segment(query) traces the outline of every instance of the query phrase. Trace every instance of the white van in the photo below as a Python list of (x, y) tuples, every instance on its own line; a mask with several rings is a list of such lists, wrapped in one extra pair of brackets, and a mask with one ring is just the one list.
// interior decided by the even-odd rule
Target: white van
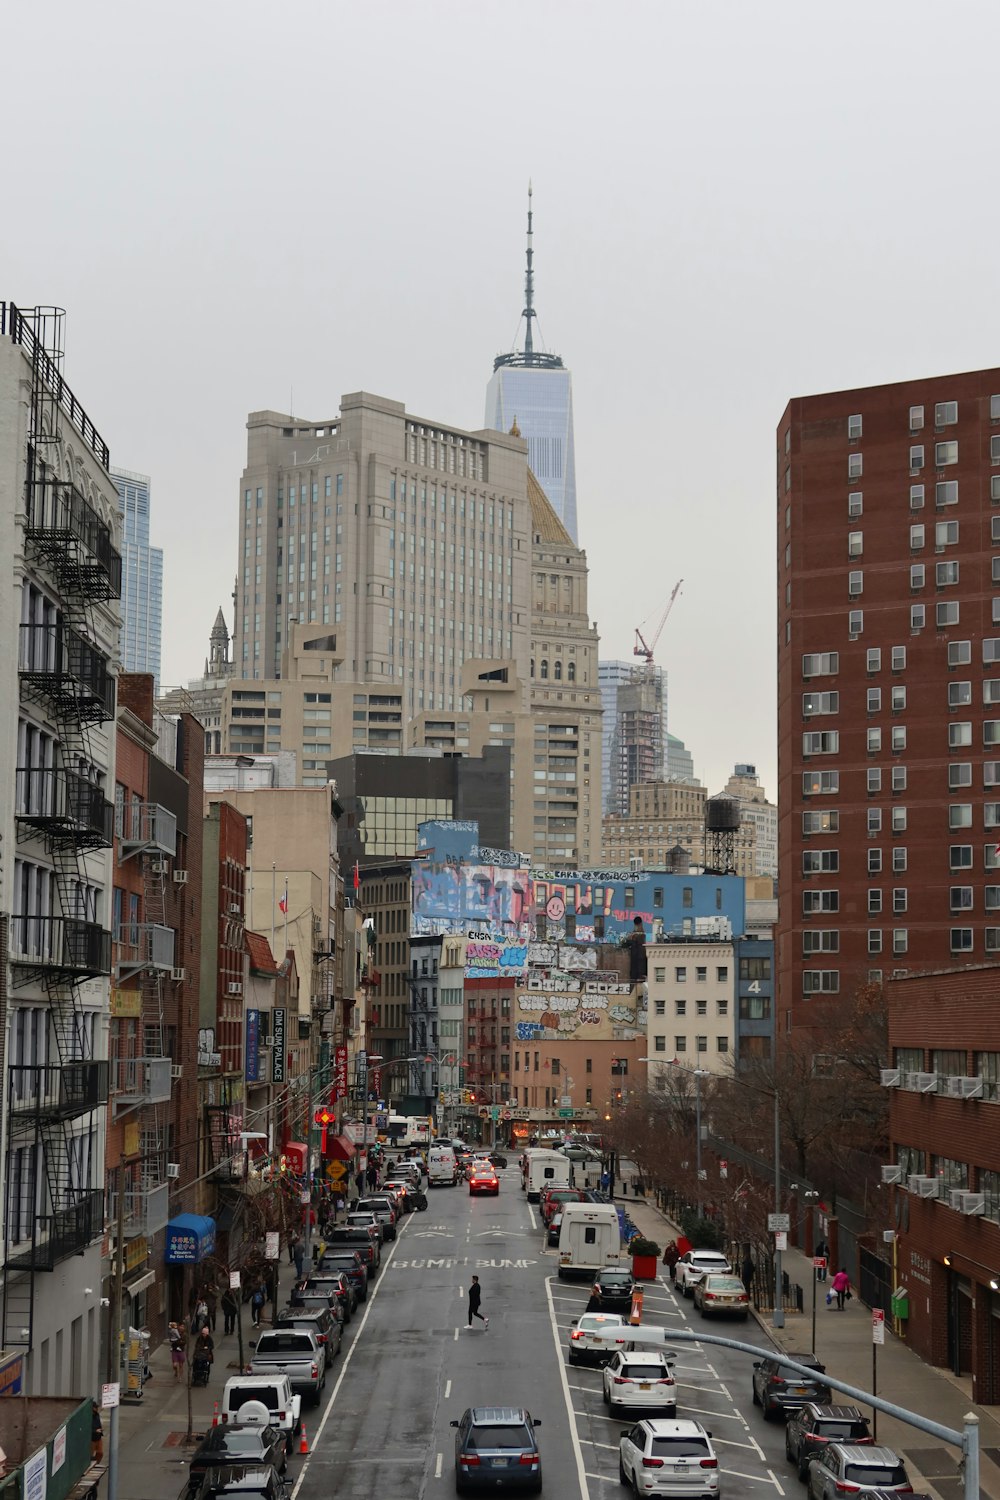
[(433, 1145), (428, 1152), (428, 1186), (457, 1185), (459, 1178), (456, 1154), (451, 1146)]
[(537, 1202), (543, 1189), (549, 1187), (570, 1187), (571, 1163), (562, 1152), (543, 1148), (535, 1148), (526, 1152), (522, 1183), (529, 1202)]
[(611, 1204), (585, 1203), (567, 1203), (562, 1206), (562, 1217), (558, 1250), (558, 1275), (560, 1279), (576, 1275), (590, 1275), (606, 1266), (617, 1264), (621, 1258), (621, 1236), (617, 1209)]

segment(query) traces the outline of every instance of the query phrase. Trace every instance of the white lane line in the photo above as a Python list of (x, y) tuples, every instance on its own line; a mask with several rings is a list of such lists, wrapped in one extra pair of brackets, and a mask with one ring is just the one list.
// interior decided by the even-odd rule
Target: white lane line
[(712, 1417), (714, 1419), (720, 1419), (739, 1420), (749, 1434), (750, 1432), (740, 1414), (735, 1412), (721, 1412), (711, 1409), (696, 1407), (685, 1402), (684, 1408), (686, 1412), (690, 1411)]
[(446, 1381), (444, 1396), (445, 1400), (449, 1399), (451, 1392), (452, 1383), (450, 1379)]
[(584, 1417), (590, 1420), (602, 1420), (615, 1423), (619, 1425), (628, 1418), (614, 1417), (610, 1416), (603, 1412), (592, 1412), (585, 1409), (581, 1411), (573, 1407), (574, 1415)]
[(766, 1455), (753, 1435), (747, 1427), (747, 1434), (753, 1447), (757, 1453), (762, 1462), (766, 1462)]
[(619, 1482), (617, 1475), (613, 1476), (591, 1473), (587, 1471), (585, 1477), (591, 1479), (601, 1482), (608, 1483), (612, 1483), (618, 1486)]
[(565, 1366), (563, 1362), (563, 1351), (553, 1307), (551, 1281), (546, 1277), (545, 1285), (550, 1326), (552, 1332), (564, 1402), (570, 1422), (570, 1437), (575, 1453), (580, 1500), (589, 1500), (589, 1496), (582, 1450), (573, 1415), (572, 1401)]
[(384, 1269), (389, 1266), (402, 1240), (402, 1236), (410, 1227), (408, 1222), (402, 1226), (397, 1237), (383, 1263), (383, 1272), (367, 1299), (364, 1314), (350, 1348), (341, 1363), (339, 1373), (312, 1441), (311, 1452), (304, 1460), (291, 1493), (291, 1500), (297, 1500), (313, 1456), (316, 1452), (325, 1427), (329, 1419), (354, 1355), (360, 1346), (362, 1335), (376, 1299), (384, 1284)]
[[(752, 1451), (757, 1447), (751, 1443), (746, 1443), (731, 1439), (726, 1439), (716, 1436), (712, 1439), (716, 1444), (720, 1444), (726, 1446), (733, 1446)], [(760, 1450), (757, 1448), (758, 1455)]]
[(442, 1475), (443, 1455), (439, 1452), (436, 1456), (435, 1471), (434, 1475), (435, 1479), (440, 1479)]
[(532, 1206), (529, 1202), (527, 1208), (532, 1227), (533, 1230), (537, 1232), (538, 1226)]
[(779, 1495), (784, 1496), (785, 1494), (783, 1487), (771, 1469), (767, 1470), (778, 1491)]
[(458, 1342), (460, 1334), (460, 1327), (456, 1327), (454, 1331), (454, 1341)]
[(719, 1472), (729, 1477), (737, 1477), (755, 1482), (766, 1483), (772, 1483), (784, 1494), (776, 1478), (770, 1469), (764, 1474), (750, 1474), (725, 1467), (721, 1467)]
[(581, 1443), (587, 1446), (592, 1446), (598, 1448), (607, 1449), (611, 1451), (618, 1451), (619, 1445), (604, 1443), (595, 1440), (580, 1438)]

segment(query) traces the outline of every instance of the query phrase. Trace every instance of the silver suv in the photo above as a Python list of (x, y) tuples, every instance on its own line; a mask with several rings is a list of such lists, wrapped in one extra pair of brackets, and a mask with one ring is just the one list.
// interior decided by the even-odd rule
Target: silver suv
[(880, 1493), (913, 1493), (904, 1464), (894, 1450), (886, 1447), (831, 1443), (809, 1463), (807, 1484), (809, 1500), (829, 1500), (848, 1491), (876, 1490)]

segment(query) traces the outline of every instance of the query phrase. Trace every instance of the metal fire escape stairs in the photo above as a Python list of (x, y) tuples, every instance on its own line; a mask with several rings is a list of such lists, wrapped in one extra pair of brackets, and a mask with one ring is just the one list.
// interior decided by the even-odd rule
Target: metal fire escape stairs
[[(61, 408), (73, 403), (60, 374), (61, 315), (38, 309), (33, 323), (17, 314), (17, 341), (29, 347), (32, 359), (32, 386), (26, 470), (24, 559), (59, 602), (54, 621), (21, 624), (18, 661), (21, 700), (35, 705), (57, 730), (53, 765), (16, 767), (16, 824), (17, 843), (42, 842), (53, 868), (59, 915), (11, 917), (22, 941), (11, 944), (12, 989), (40, 983), (48, 998), (48, 1035), (35, 1063), (7, 1062), (8, 1121), (2, 1334), (6, 1347), (32, 1350), (37, 1274), (51, 1270), (68, 1255), (83, 1252), (104, 1229), (103, 1189), (94, 1186), (98, 1115), (108, 1102), (108, 1062), (94, 1058), (90, 1013), (81, 1005), (81, 985), (111, 971), (111, 934), (99, 924), (88, 898), (87, 852), (112, 846), (114, 810), (99, 782), (91, 736), (94, 726), (114, 719), (115, 685), (109, 662), (99, 647), (93, 607), (121, 596), (121, 561), (109, 527), (72, 482), (61, 480), (44, 455), (60, 437)], [(14, 1194), (20, 1194), (18, 1224), (30, 1217), (30, 1233), (12, 1241)]]

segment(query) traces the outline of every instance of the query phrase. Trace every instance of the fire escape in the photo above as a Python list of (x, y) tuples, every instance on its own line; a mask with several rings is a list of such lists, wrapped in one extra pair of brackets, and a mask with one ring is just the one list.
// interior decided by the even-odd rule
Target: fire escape
[(101, 761), (90, 741), (95, 727), (115, 718), (115, 684), (108, 656), (99, 647), (93, 608), (121, 596), (121, 557), (112, 545), (112, 531), (82, 493), (45, 461), (46, 446), (57, 442), (64, 412), (107, 467), (107, 451), (61, 378), (60, 315), (37, 310), (33, 321), (7, 307), (4, 330), (31, 353), (32, 377), (24, 504), (26, 560), (53, 596), (42, 617), (20, 624), (18, 650), (20, 698), (55, 728), (55, 743), (44, 764), (17, 765), (15, 822), (18, 845), (43, 846), (50, 863), (55, 899), (28, 903), (19, 889), (10, 921), (12, 989), (40, 986), (48, 997), (47, 1036), (33, 1063), (9, 1061), (7, 1072), (8, 1115), (2, 1336), (6, 1346), (32, 1350), (37, 1276), (98, 1239), (104, 1226), (104, 1191), (95, 1185), (99, 1113), (108, 1101), (108, 1062), (93, 1058), (92, 1012), (82, 1005), (81, 986), (111, 973), (111, 934), (96, 919), (86, 855), (113, 845), (113, 810), (100, 783)]

